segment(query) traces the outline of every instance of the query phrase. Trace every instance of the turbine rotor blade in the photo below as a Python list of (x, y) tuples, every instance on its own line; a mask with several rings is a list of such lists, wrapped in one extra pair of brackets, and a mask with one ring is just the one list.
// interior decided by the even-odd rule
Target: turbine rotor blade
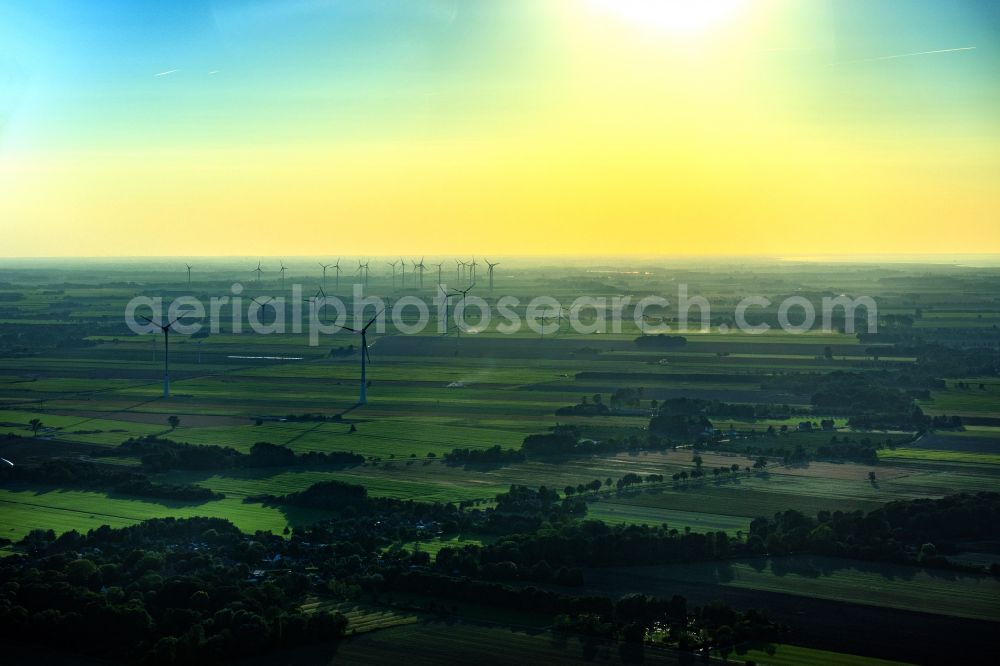
[(383, 310), (381, 310), (366, 324), (362, 330), (367, 330), (376, 320), (384, 311), (384, 307)]

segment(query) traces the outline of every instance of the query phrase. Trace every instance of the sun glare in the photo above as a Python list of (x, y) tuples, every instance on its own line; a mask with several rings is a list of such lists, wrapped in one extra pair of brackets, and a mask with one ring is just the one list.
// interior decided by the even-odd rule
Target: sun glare
[(746, 0), (592, 0), (593, 4), (600, 9), (630, 22), (646, 27), (682, 34), (698, 33), (731, 19), (747, 4)]

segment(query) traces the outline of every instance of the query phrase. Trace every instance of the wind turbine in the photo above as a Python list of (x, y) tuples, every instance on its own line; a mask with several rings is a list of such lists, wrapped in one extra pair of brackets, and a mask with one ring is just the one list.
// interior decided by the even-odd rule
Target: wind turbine
[(321, 285), (318, 290), (315, 295), (314, 295), (308, 299), (303, 299), (303, 302), (309, 303), (313, 303), (319, 299), (325, 300), (327, 297)]
[(442, 267), (444, 262), (442, 262), (435, 264), (431, 264), (437, 266), (438, 272), (438, 284), (440, 285), (442, 282)]
[(279, 270), (280, 274), (280, 281), (282, 289), (284, 288), (284, 281), (286, 268), (284, 265), (282, 260), (279, 260), (280, 268)]
[(260, 277), (263, 271), (261, 267), (261, 263), (259, 259), (257, 267), (250, 272), (255, 273), (256, 273), (256, 282), (260, 283)]
[[(548, 315), (541, 318), (543, 319), (550, 320), (557, 317), (558, 323), (557, 329), (554, 335), (558, 335), (561, 330), (562, 326), (562, 322), (565, 318), (563, 314), (564, 308), (561, 307), (556, 310), (556, 314)], [(540, 336), (543, 340), (545, 335), (544, 328), (541, 328), (540, 332)]]
[(464, 263), (460, 260), (456, 259), (455, 261), (456, 265), (456, 282), (461, 283), (461, 279), (460, 272), (464, 267)]
[(191, 284), (191, 273), (192, 265), (185, 263), (186, 268), (187, 272), (187, 278), (188, 286), (192, 285)]
[(329, 267), (333, 266), (333, 264), (326, 264), (321, 263), (317, 264), (322, 268), (322, 283), (324, 287), (326, 284), (326, 272)]
[(499, 265), (499, 262), (491, 263), (484, 258), (488, 268), (489, 289), (491, 294), (493, 293), (494, 285), (494, 268)]
[(157, 323), (145, 316), (140, 317), (149, 323), (161, 329), (164, 335), (165, 350), (164, 361), (163, 390), (163, 398), (169, 398), (169, 332), (174, 323), (176, 323), (180, 317), (176, 318), (167, 324), (163, 325)]
[(451, 294), (446, 291), (443, 285), (439, 284), (439, 289), (441, 292), (444, 302), (444, 318), (446, 326), (446, 329), (443, 335), (447, 336), (450, 323), (448, 311), (449, 302), (448, 299), (457, 294)]
[(392, 286), (395, 290), (396, 276), (396, 267), (399, 262), (398, 260), (391, 262), (385, 262), (392, 267)]
[(405, 270), (406, 262), (401, 257), (399, 261), (401, 266), (401, 289), (405, 289)]
[(419, 272), (419, 286), (422, 290), (423, 286), (423, 275), (426, 268), (423, 262), (425, 257), (421, 257), (420, 262), (418, 263), (414, 262), (413, 266), (415, 270)]
[(337, 261), (333, 266), (336, 272), (336, 278), (335, 289), (339, 291), (339, 279), (341, 271), (340, 262), (340, 256)]
[(474, 283), (476, 279), (476, 269), (477, 263), (474, 256), (469, 264), (470, 268), (470, 282)]
[(358, 330), (344, 326), (342, 328), (353, 333), (360, 334), (361, 338), (361, 374), (359, 398), (358, 404), (363, 405), (367, 404), (366, 377), (366, 364), (371, 360), (369, 355), (366, 335), (368, 329), (377, 319), (383, 311), (379, 311), (362, 329)]
[[(468, 293), (475, 285), (475, 283), (473, 283), (464, 290), (457, 289), (453, 289), (453, 295), (461, 295), (460, 302), (464, 302), (465, 299)], [(459, 322), (456, 322), (457, 340), (460, 339), (461, 330), (461, 326)]]

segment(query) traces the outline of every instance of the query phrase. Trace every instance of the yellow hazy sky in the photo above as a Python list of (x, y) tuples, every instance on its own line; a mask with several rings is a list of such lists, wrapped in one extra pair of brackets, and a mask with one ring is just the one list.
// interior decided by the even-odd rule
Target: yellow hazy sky
[(12, 2), (0, 10), (0, 254), (10, 256), (417, 254), (421, 253), (556, 254), (1000, 253), (1000, 11), (993, 2), (935, 0), (842, 2), (762, 0), (511, 0), (502, 3), (421, 0), (372, 2), (221, 0), (171, 3), (154, 11), (145, 3)]

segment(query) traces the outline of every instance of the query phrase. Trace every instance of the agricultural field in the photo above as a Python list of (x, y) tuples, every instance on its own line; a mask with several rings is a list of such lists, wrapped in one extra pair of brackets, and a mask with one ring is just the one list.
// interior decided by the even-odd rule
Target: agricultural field
[[(310, 344), (306, 330), (264, 335), (235, 329), (228, 310), (216, 333), (170, 336), (170, 397), (163, 397), (163, 335), (136, 335), (122, 323), (127, 302), (138, 294), (169, 299), (188, 293), (182, 272), (167, 264), (141, 269), (84, 262), (58, 271), (43, 262), (0, 271), (0, 455), (18, 469), (70, 463), (141, 475), (152, 484), (219, 494), (182, 500), (137, 495), (134, 489), (0, 476), (0, 554), (10, 557), (33, 530), (84, 534), (103, 525), (118, 529), (160, 518), (225, 518), (247, 535), (266, 531), (286, 541), (314, 525), (339, 524), (339, 507), (319, 508), (260, 499), (286, 497), (332, 482), (364, 487), (368, 497), (422, 506), (458, 505), (488, 513), (514, 484), (582, 499), (581, 517), (626, 530), (666, 526), (680, 534), (722, 533), (746, 545), (753, 521), (793, 509), (813, 518), (821, 512), (872, 513), (888, 504), (1000, 489), (1000, 380), (963, 371), (914, 392), (913, 401), (928, 417), (958, 418), (962, 425), (920, 429), (898, 424), (863, 425), (850, 410), (819, 407), (813, 398), (825, 378), (846, 376), (859, 383), (922, 373), (926, 360), (917, 349), (836, 329), (794, 335), (776, 328), (773, 308), (759, 315), (773, 327), (759, 336), (719, 330), (732, 323), (737, 295), (757, 291), (777, 298), (793, 285), (809, 299), (832, 293), (871, 293), (886, 315), (911, 317), (913, 331), (948, 344), (972, 331), (995, 346), (997, 272), (950, 267), (900, 267), (844, 271), (831, 266), (760, 262), (740, 271), (738, 285), (729, 266), (643, 265), (632, 271), (590, 272), (585, 266), (514, 263), (492, 294), (476, 286), (489, 305), (504, 293), (521, 299), (513, 311), (524, 318), (531, 297), (549, 294), (568, 306), (584, 284), (597, 297), (640, 297), (669, 292), (682, 280), (713, 303), (707, 331), (689, 330), (682, 341), (657, 348), (635, 342), (643, 333), (628, 306), (620, 328), (581, 334), (564, 322), (547, 334), (524, 330), (509, 336), (477, 317), (461, 335), (437, 333), (439, 312), (432, 308), (429, 329), (410, 336), (390, 320), (369, 338), (367, 404), (359, 405), (359, 340), (344, 330)], [(738, 608), (763, 607), (792, 628), (792, 637), (766, 649), (738, 645), (737, 658), (779, 666), (827, 663), (886, 666), (920, 654), (841, 622), (856, 638), (838, 647), (817, 630), (825, 617), (897, 618), (904, 633), (925, 620), (962, 638), (954, 622), (979, 629), (1000, 624), (997, 579), (983, 574), (996, 559), (993, 541), (963, 543), (950, 557), (976, 570), (959, 573), (909, 565), (803, 555), (657, 566), (585, 569), (583, 588), (540, 587), (566, 593), (685, 595), (692, 606), (721, 599)], [(341, 663), (421, 662), (433, 646), (470, 659), (487, 649), (527, 663), (626, 662), (637, 657), (619, 642), (556, 633), (551, 614), (519, 615), (509, 610), (397, 593), (392, 604), (368, 590), (378, 569), (366, 573), (362, 600), (316, 597), (300, 607), (305, 611), (339, 613), (347, 619), (347, 637), (334, 653), (300, 652)], [(220, 447), (246, 461), (264, 441), (310, 462), (199, 468), (158, 467), (121, 444), (140, 437), (199, 448)], [(438, 533), (400, 532), (378, 545), (378, 558), (438, 558), (439, 554), (492, 547), (504, 536), (478, 527)], [(572, 428), (577, 441), (611, 448), (475, 462), (449, 458), (455, 450), (520, 452), (527, 437), (553, 433), (556, 427)], [(275, 278), (255, 284), (242, 266), (220, 260), (192, 284), (194, 294), (225, 294), (241, 278), (255, 297), (286, 295)], [(713, 431), (663, 440), (654, 420), (682, 398), (698, 405)], [(433, 297), (433, 289), (405, 288), (379, 274), (365, 292), (378, 298)], [(960, 310), (948, 289), (925, 290), (918, 304), (912, 295), (932, 270), (941, 284), (965, 284)], [(674, 649), (645, 646), (644, 663), (680, 663)], [(291, 269), (287, 281), (318, 287), (316, 272), (304, 264)], [(354, 454), (353, 463), (327, 463), (308, 454)], [(580, 321), (592, 324), (613, 311), (580, 311)], [(337, 556), (307, 570), (310, 576), (348, 558)], [(865, 448), (863, 455), (830, 447), (844, 443)], [(677, 314), (666, 312), (658, 322), (678, 326)], [(456, 617), (441, 613), (445, 604), (462, 609)], [(281, 311), (289, 321), (294, 315), (290, 297)]]
[(993, 621), (1000, 621), (1000, 583), (995, 578), (982, 575), (967, 575), (886, 564), (863, 563), (826, 557), (785, 556), (723, 563), (703, 563), (651, 568), (643, 567), (603, 570), (594, 573), (594, 588), (619, 588), (624, 586), (633, 591), (671, 590), (676, 583), (706, 587), (735, 588), (905, 610), (915, 610), (950, 616)]

